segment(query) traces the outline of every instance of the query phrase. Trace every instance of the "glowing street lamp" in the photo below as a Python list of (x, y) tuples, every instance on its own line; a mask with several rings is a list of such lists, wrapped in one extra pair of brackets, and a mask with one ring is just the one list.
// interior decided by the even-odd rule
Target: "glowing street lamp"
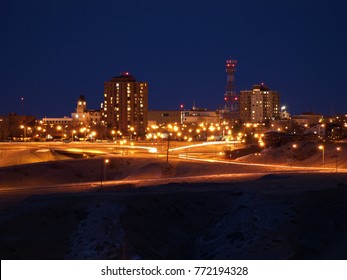
[(338, 172), (338, 155), (341, 150), (342, 150), (341, 147), (336, 147), (336, 172)]
[[(216, 128), (212, 125), (214, 124), (211, 124), (208, 128), (209, 132), (210, 130), (210, 135), (209, 139), (212, 140), (214, 140), (215, 136), (214, 138), (214, 134), (213, 134)], [(207, 139), (205, 140), (209, 140), (208, 139), (207, 135), (206, 133), (206, 137)]]
[(63, 139), (63, 132), (62, 125), (61, 127), (60, 125), (56, 127), (57, 131), (59, 131), (60, 132), (61, 130), (61, 139)]
[(106, 183), (106, 171), (107, 171), (106, 167), (109, 162), (109, 159), (105, 159), (104, 162), (104, 180)]
[(72, 130), (71, 135), (72, 133), (72, 140), (71, 140), (73, 143), (74, 139), (74, 135), (76, 132), (76, 130)]
[(169, 161), (169, 156), (170, 142), (170, 133), (168, 132), (167, 140), (167, 144), (166, 159), (167, 164)]
[[(293, 150), (297, 149), (298, 147), (298, 145), (297, 144), (293, 144), (292, 146)], [(290, 164), (292, 168), (293, 166), (294, 159), (293, 157), (290, 161)]]
[(20, 128), (23, 129), (24, 133), (23, 140), (25, 143), (26, 139), (26, 127), (23, 125), (21, 125)]
[(89, 135), (87, 136), (91, 139), (89, 140), (93, 142), (94, 141), (96, 136), (96, 132), (95, 131), (91, 131)]
[(321, 151), (322, 149), (322, 161), (324, 167), (325, 161), (325, 149), (324, 145), (321, 145), (318, 147)]
[(104, 180), (106, 183), (106, 167), (109, 162), (109, 159), (103, 159), (102, 162), (101, 166), (101, 170), (100, 179), (101, 177), (100, 183), (100, 187), (102, 187), (102, 184)]

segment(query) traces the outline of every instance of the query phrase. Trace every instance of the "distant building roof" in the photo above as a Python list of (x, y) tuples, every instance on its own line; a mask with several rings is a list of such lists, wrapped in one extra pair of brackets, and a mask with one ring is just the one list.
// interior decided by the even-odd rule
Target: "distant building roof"
[(269, 90), (269, 88), (262, 83), (259, 85), (253, 85), (253, 90), (256, 89), (258, 89), (262, 91), (267, 90)]
[(133, 76), (128, 72), (123, 72), (118, 76), (114, 77), (109, 81), (113, 82), (122, 81), (126, 81), (135, 82), (136, 80), (134, 76)]

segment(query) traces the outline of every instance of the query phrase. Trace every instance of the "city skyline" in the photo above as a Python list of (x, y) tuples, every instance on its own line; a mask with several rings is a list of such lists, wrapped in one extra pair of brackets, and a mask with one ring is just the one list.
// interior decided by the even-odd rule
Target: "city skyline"
[(261, 2), (249, 1), (219, 1), (215, 2), (203, 1), (178, 2), (174, 5), (160, 5), (158, 1), (123, 3), (104, 1), (98, 4), (91, 1), (82, 2), (37, 3), (6, 3), (1, 10), (0, 26), (4, 42), (0, 47), (3, 56), (0, 70), (2, 81), (0, 88), (1, 96), (7, 100), (0, 105), (1, 115), (11, 112), (34, 115), (38, 117), (68, 115), (73, 111), (76, 98), (82, 94), (87, 98), (90, 108), (99, 109), (103, 99), (103, 83), (123, 71), (128, 71), (140, 80), (148, 81), (149, 109), (178, 109), (181, 103), (190, 108), (195, 100), (197, 106), (217, 109), (223, 106), (226, 76), (224, 65), (225, 60), (231, 57), (238, 60), (235, 82), (237, 91), (251, 89), (253, 85), (263, 82), (268, 86), (281, 92), (281, 103), (287, 105), (291, 114), (299, 114), (306, 110), (324, 114), (345, 113), (344, 104), (347, 100), (342, 91), (344, 85), (343, 74), (347, 59), (344, 52), (346, 41), (343, 35), (346, 23), (344, 16), (345, 8), (339, 0), (329, 4), (318, 1), (296, 1), (288, 3), (278, 3), (270, 0)]
[[(339, 0), (330, 1), (314, 0), (213, 0), (139, 1), (91, 0), (27, 1), (2, 1), (0, 11), (0, 78), (0, 255), (5, 264), (1, 279), (45, 279), (54, 272), (54, 278), (73, 279), (123, 275), (138, 279), (159, 276), (172, 279), (247, 276), (268, 280), (301, 276), (308, 279), (342, 278), (346, 273), (342, 260), (347, 259), (347, 152), (347, 96), (344, 91), (344, 75), (347, 64), (346, 4)], [(292, 260), (277, 265), (270, 260)], [(88, 267), (82, 265), (81, 260), (88, 260)], [(304, 260), (321, 260), (303, 264)], [(265, 259), (269, 269), (262, 265)]]

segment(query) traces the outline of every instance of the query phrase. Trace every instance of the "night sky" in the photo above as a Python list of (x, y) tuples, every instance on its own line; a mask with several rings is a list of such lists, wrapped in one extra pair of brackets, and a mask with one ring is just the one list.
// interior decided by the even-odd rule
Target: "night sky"
[[(84, 93), (89, 108), (99, 109), (103, 96), (103, 83), (123, 71), (130, 71), (137, 80), (149, 82), (149, 109), (178, 109), (181, 103), (190, 108), (194, 100), (197, 106), (216, 109), (222, 105), (226, 79), (225, 60), (231, 57), (238, 60), (237, 72), (235, 77), (237, 90), (250, 89), (252, 85), (263, 82), (272, 89), (281, 92), (281, 104), (286, 104), (291, 113), (298, 114), (304, 111), (312, 111), (325, 114), (338, 113), (347, 113), (346, 75), (347, 61), (347, 10), (344, 1), (269, 0), (265, 1), (234, 0), (164, 1), (116, 1), (64, 1), (4, 1), (0, 1), (0, 33), (1, 37), (0, 88), (1, 99), (0, 114), (14, 112), (34, 115), (38, 117), (56, 117), (69, 116), (75, 109), (77, 97)], [(24, 105), (19, 101), (24, 96)]]

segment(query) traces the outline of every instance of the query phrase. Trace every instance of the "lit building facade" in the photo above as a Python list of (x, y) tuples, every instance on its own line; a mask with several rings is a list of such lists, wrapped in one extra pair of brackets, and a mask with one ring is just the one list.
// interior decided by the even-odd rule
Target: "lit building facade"
[(104, 101), (102, 105), (102, 120), (108, 129), (113, 129), (120, 132), (124, 135), (144, 136), (147, 125), (148, 101), (148, 86), (147, 82), (137, 82), (134, 77), (127, 72), (124, 72), (120, 76), (112, 78), (110, 81), (104, 83)]
[(45, 124), (62, 125), (68, 125), (72, 123), (73, 119), (65, 116), (65, 117), (60, 118), (56, 118), (44, 117), (42, 120), (43, 123)]
[(81, 123), (85, 125), (95, 125), (100, 123), (101, 121), (101, 114), (100, 110), (93, 110), (87, 109), (87, 103), (85, 98), (82, 94), (78, 99), (77, 101), (76, 112), (75, 112), (71, 114), (72, 118), (75, 123)]
[(241, 121), (245, 122), (256, 123), (272, 120), (278, 119), (280, 116), (280, 97), (278, 92), (271, 90), (267, 87), (262, 84), (260, 85), (254, 85), (252, 90), (245, 90), (240, 92), (239, 100), (240, 108), (240, 117)]
[(34, 116), (25, 115), (18, 115), (14, 113), (11, 113), (7, 115), (0, 115), (0, 141), (9, 140), (18, 140), (22, 139), (22, 140), (26, 137), (32, 137), (34, 133), (33, 132), (36, 120)]
[(209, 111), (206, 109), (202, 109), (193, 107), (193, 109), (191, 110), (185, 110), (181, 112), (181, 123), (184, 124), (197, 124), (197, 125), (201, 123), (219, 123), (220, 121), (220, 117), (218, 113), (218, 111)]
[(181, 121), (181, 112), (183, 111), (177, 110), (149, 110), (148, 113), (148, 125), (157, 125), (173, 123), (180, 123)]

